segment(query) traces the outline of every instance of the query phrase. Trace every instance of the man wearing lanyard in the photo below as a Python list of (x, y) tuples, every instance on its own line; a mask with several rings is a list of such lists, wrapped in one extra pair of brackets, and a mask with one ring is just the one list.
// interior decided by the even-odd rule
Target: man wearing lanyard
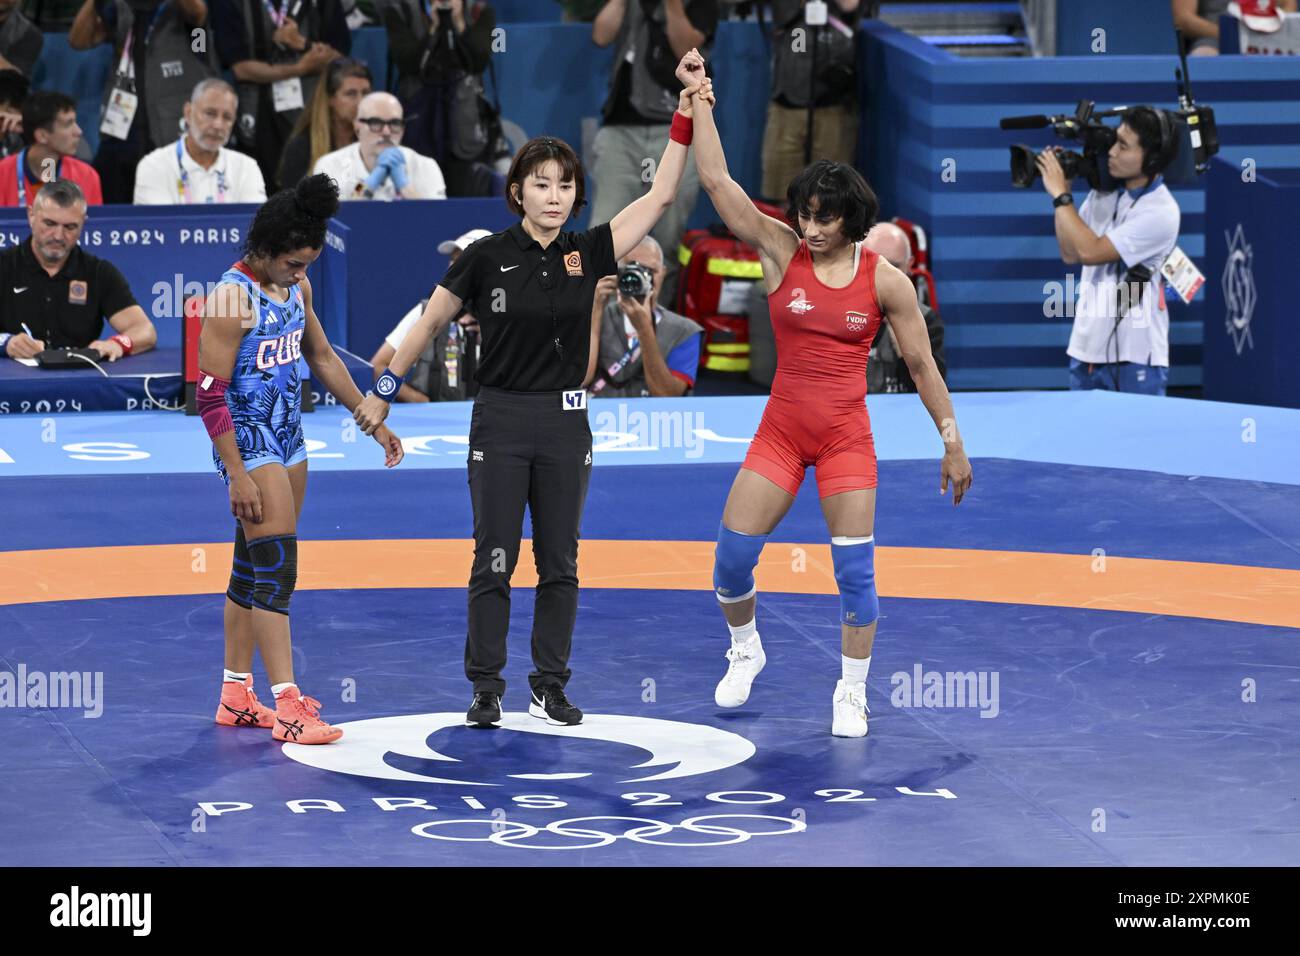
[(1071, 389), (1102, 389), (1156, 395), (1166, 395), (1169, 364), (1169, 322), (1160, 267), (1176, 245), (1180, 222), (1180, 208), (1159, 174), (1176, 156), (1178, 141), (1172, 118), (1147, 105), (1127, 109), (1108, 155), (1108, 173), (1125, 187), (1108, 192), (1092, 190), (1076, 213), (1070, 188), (1054, 149), (1044, 150), (1037, 159), (1045, 191), (1053, 198), (1056, 237), (1064, 263), (1083, 265), (1079, 294), (1068, 349)]
[(210, 78), (197, 84), (184, 108), (185, 133), (178, 141), (155, 149), (141, 160), (136, 172), (134, 204), (262, 203), (267, 197), (261, 170), (251, 157), (225, 148), (236, 120), (237, 96), (233, 88), (222, 79)]
[(269, 191), (274, 192), (284, 148), (305, 105), (311, 101), (319, 75), (329, 64), (350, 51), (352, 41), (340, 0), (212, 0), (213, 27), (222, 65), (234, 75), (239, 96), (239, 114), (236, 126), (238, 148), (257, 158)]
[[(69, 31), (68, 42), (73, 49), (87, 50), (108, 42), (114, 51), (113, 67), (104, 89), (99, 126), (100, 141), (94, 164), (101, 177), (105, 199), (111, 203), (131, 203), (136, 168), (140, 159), (153, 148), (173, 142), (178, 133), (184, 105), (192, 88), (202, 79), (217, 74), (206, 0), (85, 0)], [(194, 38), (206, 34), (207, 44), (197, 44)]]
[(479, 320), (483, 341), (467, 460), (475, 543), (469, 587), (465, 671), (475, 690), (465, 723), (482, 728), (500, 725), (512, 576), (520, 552), (523, 514), (529, 509), (538, 579), (534, 607), (530, 715), (557, 726), (581, 724), (584, 714), (565, 695), (578, 601), (578, 540), (593, 454), (585, 387), (595, 373), (593, 300), (598, 279), (617, 270), (617, 260), (637, 246), (673, 201), (684, 172), (692, 127), (692, 95), (712, 96), (702, 57), (694, 48), (683, 57), (675, 74), (685, 87), (649, 192), (632, 202), (609, 221), (580, 233), (564, 231), (561, 226), (583, 206), (585, 172), (572, 146), (550, 137), (536, 137), (519, 149), (507, 177), (507, 207), (521, 219), (515, 226), (472, 243), (445, 274), (420, 318), (354, 416), (365, 434), (375, 433), (419, 354), (464, 306)]
[(93, 167), (75, 158), (74, 154), (80, 141), (82, 133), (76, 119), (76, 103), (65, 94), (53, 91), (38, 91), (27, 98), (22, 109), (24, 150), (0, 161), (0, 206), (31, 206), (41, 185), (62, 178), (78, 183), (88, 205), (102, 205), (99, 176)]

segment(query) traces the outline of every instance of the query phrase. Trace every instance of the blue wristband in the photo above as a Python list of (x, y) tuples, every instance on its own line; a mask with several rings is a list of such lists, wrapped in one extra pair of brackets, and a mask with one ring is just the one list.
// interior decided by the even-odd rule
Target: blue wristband
[(376, 381), (374, 391), (382, 399), (391, 403), (398, 393), (405, 379), (399, 377), (387, 367)]
[(0, 333), (0, 356), (7, 356), (7, 343), (13, 336), (9, 333)]

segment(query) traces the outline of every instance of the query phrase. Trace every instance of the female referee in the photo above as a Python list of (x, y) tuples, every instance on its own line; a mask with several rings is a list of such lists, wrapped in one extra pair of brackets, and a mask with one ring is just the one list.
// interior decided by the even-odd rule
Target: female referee
[[(272, 728), (274, 740), (323, 745), (343, 735), (319, 718), (319, 701), (302, 695), (294, 682), (288, 613), (297, 572), (297, 522), (302, 507), (307, 475), (307, 458), (300, 418), (299, 358), (305, 358), (314, 376), (350, 411), (363, 397), (327, 340), (313, 307), (306, 269), (320, 255), (328, 219), (338, 208), (337, 186), (327, 175), (316, 175), (274, 195), (258, 209), (247, 235), (243, 258), (227, 271), (206, 301), (199, 350), (198, 408), (213, 443), (215, 468), (228, 486), (231, 511), (236, 518), (234, 558), (225, 607), (225, 673), (215, 721), (221, 725)], [(260, 650), (275, 697), (274, 711), (259, 702), (252, 689), (251, 667), (254, 643)], [(392, 468), (404, 457), (400, 440), (384, 426), (373, 433)]]
[(777, 371), (762, 420), (726, 502), (715, 551), (714, 588), (732, 634), (728, 670), (714, 693), (718, 707), (738, 707), (748, 699), (751, 684), (766, 662), (755, 621), (756, 595), (753, 572), (767, 537), (790, 509), (809, 465), (815, 466), (819, 497), (830, 535), (834, 572), (840, 590), (842, 675), (833, 696), (832, 734), (859, 738), (867, 733), (865, 689), (878, 612), (874, 575), (874, 519), (877, 477), (876, 457), (865, 399), (867, 357), (881, 321), (889, 322), (922, 400), (944, 440), (940, 493), (952, 482), (955, 506), (971, 484), (971, 469), (958, 434), (949, 394), (932, 357), (928, 336), (911, 279), (861, 244), (878, 211), (877, 199), (854, 168), (822, 159), (811, 164), (789, 185), (787, 217), (796, 229), (760, 212), (730, 176), (709, 103), (696, 101), (698, 177), (729, 229), (759, 251), (777, 348)]
[(580, 724), (583, 714), (564, 694), (578, 598), (577, 558), (579, 531), (592, 461), (592, 437), (587, 417), (585, 384), (593, 378), (599, 325), (592, 309), (597, 280), (617, 272), (617, 261), (640, 243), (672, 201), (686, 164), (692, 91), (712, 96), (699, 52), (692, 50), (681, 60), (675, 73), (685, 87), (651, 189), (606, 223), (577, 234), (560, 228), (584, 203), (584, 170), (570, 145), (546, 136), (530, 140), (515, 157), (507, 178), (507, 206), (521, 221), (507, 230), (472, 243), (448, 270), (419, 320), (354, 416), (367, 434), (384, 419), (405, 375), (432, 337), (464, 307), (481, 323), (482, 349), (469, 440), (468, 472), (476, 546), (468, 590), (468, 620), (465, 667), (475, 693), (465, 723), (477, 727), (499, 725), (510, 605), (510, 579), (517, 562), (525, 504), (531, 512), (538, 580), (534, 609), (530, 714), (554, 725)]

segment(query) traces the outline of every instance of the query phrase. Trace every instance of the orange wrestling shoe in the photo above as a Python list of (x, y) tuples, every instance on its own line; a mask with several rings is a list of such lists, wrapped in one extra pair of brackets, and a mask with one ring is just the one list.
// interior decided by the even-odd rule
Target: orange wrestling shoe
[(273, 738), (278, 741), (302, 744), (324, 744), (332, 742), (343, 736), (343, 730), (331, 726), (319, 718), (320, 702), (304, 695), (295, 687), (290, 687), (277, 698)]
[(219, 725), (268, 729), (274, 727), (275, 710), (261, 703), (253, 692), (251, 675), (241, 683), (230, 681), (223, 681), (221, 698), (214, 721)]

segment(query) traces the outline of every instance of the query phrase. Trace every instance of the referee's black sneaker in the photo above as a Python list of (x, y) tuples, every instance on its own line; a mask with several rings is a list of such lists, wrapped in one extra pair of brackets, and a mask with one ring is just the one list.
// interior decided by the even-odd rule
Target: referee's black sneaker
[(555, 685), (546, 685), (533, 689), (529, 709), (530, 716), (545, 719), (549, 724), (561, 726), (581, 724), (584, 713), (567, 699), (563, 689)]
[(490, 692), (476, 692), (466, 717), (466, 726), (477, 727), (498, 727), (501, 719), (500, 695)]

